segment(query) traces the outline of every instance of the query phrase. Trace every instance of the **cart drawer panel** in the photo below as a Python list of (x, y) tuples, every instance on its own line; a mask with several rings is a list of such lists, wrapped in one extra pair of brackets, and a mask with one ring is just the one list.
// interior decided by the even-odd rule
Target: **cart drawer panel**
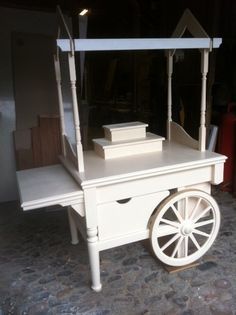
[(156, 193), (145, 195), (124, 200), (115, 201), (103, 204), (98, 206), (98, 230), (99, 240), (109, 239), (114, 238), (120, 235), (124, 235), (132, 233), (136, 231), (145, 231), (147, 228), (148, 222), (152, 213), (157, 206), (163, 199), (169, 195), (169, 191), (164, 191)]
[(211, 182), (213, 175), (212, 166), (208, 166), (204, 167), (198, 168), (176, 172), (162, 174), (157, 176), (121, 183), (101, 187), (97, 188), (97, 203), (99, 204), (103, 203), (132, 197), (140, 195), (144, 195), (150, 193), (154, 193), (160, 191), (168, 190), (179, 187), (193, 185), (205, 182)]

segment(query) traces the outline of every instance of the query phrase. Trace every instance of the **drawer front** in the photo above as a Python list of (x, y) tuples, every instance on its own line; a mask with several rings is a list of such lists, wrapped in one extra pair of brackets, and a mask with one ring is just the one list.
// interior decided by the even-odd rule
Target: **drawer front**
[(214, 174), (212, 170), (212, 166), (207, 166), (205, 167), (197, 168), (189, 170), (184, 170), (177, 172), (167, 173), (155, 176), (149, 178), (145, 178), (128, 182), (114, 184), (97, 188), (97, 204), (100, 204), (122, 199), (143, 195), (172, 189), (185, 186), (188, 186), (211, 181)]
[(130, 234), (134, 232), (146, 230), (147, 228), (148, 222), (152, 213), (160, 202), (169, 195), (169, 191), (164, 191), (156, 193), (150, 194), (124, 199), (98, 205), (98, 230), (99, 240), (110, 239)]

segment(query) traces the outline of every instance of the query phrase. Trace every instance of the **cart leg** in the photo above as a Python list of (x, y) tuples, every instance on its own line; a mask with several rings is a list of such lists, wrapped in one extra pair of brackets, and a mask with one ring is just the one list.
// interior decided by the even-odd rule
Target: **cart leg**
[(88, 241), (88, 250), (89, 258), (91, 273), (91, 277), (92, 283), (91, 287), (94, 291), (99, 292), (101, 291), (102, 287), (100, 279), (100, 266), (99, 253), (97, 241), (98, 240), (97, 233), (97, 228), (95, 229), (87, 229)]
[(71, 244), (75, 245), (79, 243), (78, 232), (72, 212), (73, 210), (70, 206), (67, 208), (69, 223), (71, 235)]

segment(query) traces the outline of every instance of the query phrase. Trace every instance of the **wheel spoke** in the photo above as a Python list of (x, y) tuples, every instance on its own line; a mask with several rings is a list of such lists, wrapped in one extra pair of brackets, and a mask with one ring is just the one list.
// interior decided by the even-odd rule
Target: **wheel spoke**
[(208, 238), (210, 237), (210, 234), (204, 232), (196, 229), (193, 229), (193, 233), (198, 234), (204, 236)]
[(204, 217), (204, 216), (208, 211), (209, 213), (210, 208), (211, 210), (212, 208), (213, 207), (209, 206), (203, 210), (197, 217), (196, 219), (195, 217), (194, 221), (193, 219), (194, 223), (198, 221), (200, 218)]
[(178, 233), (172, 237), (166, 244), (161, 247), (162, 252), (163, 251), (168, 247), (180, 237), (179, 233)]
[(178, 228), (179, 228), (180, 224), (178, 222), (169, 220), (167, 219), (161, 218), (161, 220), (160, 221), (167, 224), (168, 225)]
[(198, 250), (201, 248), (194, 235), (193, 234), (189, 234), (191, 235), (189, 236), (194, 244)]
[(188, 217), (188, 197), (185, 198), (184, 211), (184, 219), (186, 220)]
[(171, 226), (168, 224), (162, 224), (157, 227), (157, 237), (161, 237), (173, 234), (176, 234), (178, 232), (178, 228), (176, 227)]
[(187, 235), (184, 240), (184, 256), (187, 257), (188, 255), (188, 242), (189, 238)]
[(213, 219), (210, 220), (202, 221), (198, 223), (197, 222), (194, 226), (195, 228), (203, 226), (214, 223), (216, 221)]
[(173, 204), (172, 203), (171, 207), (176, 216), (180, 223), (184, 220), (183, 219), (179, 212)]
[(193, 219), (200, 204), (202, 200), (202, 198), (199, 198), (196, 205), (195, 206), (191, 214), (190, 219), (190, 220)]
[(182, 236), (181, 236), (178, 241), (172, 253), (171, 257), (175, 257), (176, 254), (178, 250), (179, 249), (184, 237)]

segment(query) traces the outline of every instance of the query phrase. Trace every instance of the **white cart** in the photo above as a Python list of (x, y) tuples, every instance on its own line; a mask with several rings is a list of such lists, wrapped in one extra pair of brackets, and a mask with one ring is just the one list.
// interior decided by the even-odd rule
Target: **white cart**
[[(63, 154), (60, 158), (63, 164), (27, 170), (17, 172), (17, 176), (23, 209), (28, 210), (56, 204), (67, 206), (73, 245), (78, 242), (77, 230), (79, 229), (88, 246), (93, 291), (101, 291), (99, 251), (149, 238), (154, 252), (158, 259), (170, 266), (181, 266), (194, 262), (207, 252), (216, 238), (220, 224), (220, 212), (217, 204), (210, 194), (212, 184), (216, 185), (222, 182), (225, 157), (205, 149), (206, 137), (205, 117), (206, 105), (206, 77), (208, 69), (208, 56), (210, 51), (221, 44), (221, 39), (198, 38), (134, 39), (72, 39), (66, 27), (69, 39), (57, 39), (57, 44), (61, 51), (68, 54), (70, 76), (76, 136), (76, 147), (74, 151), (65, 133), (59, 58), (59, 51), (55, 58), (55, 63), (61, 123)], [(167, 139), (145, 132), (147, 125), (139, 122), (104, 126), (105, 138), (95, 140), (95, 150), (83, 152), (81, 140), (76, 90), (75, 63), (74, 59), (75, 51), (138, 50), (159, 49), (166, 51), (167, 63), (168, 98)], [(201, 56), (202, 90), (199, 141), (195, 140), (186, 133), (181, 126), (172, 121), (172, 109), (171, 80), (173, 68), (173, 59), (176, 49), (199, 49)]]

